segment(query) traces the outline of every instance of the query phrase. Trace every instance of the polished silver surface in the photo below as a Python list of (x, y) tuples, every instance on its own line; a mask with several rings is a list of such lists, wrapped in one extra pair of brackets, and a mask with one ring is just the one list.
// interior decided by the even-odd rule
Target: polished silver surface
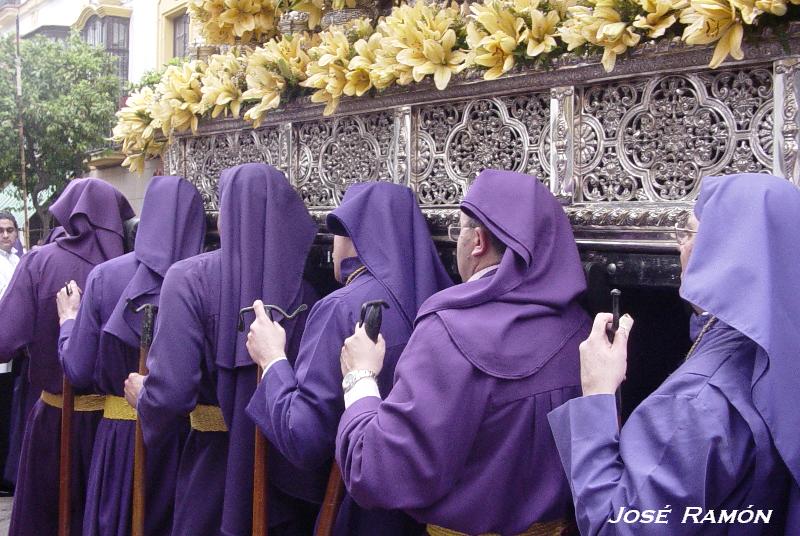
[(199, 187), (209, 211), (216, 210), (216, 187), (221, 169), (245, 162), (269, 162), (285, 172), (321, 225), (327, 212), (339, 204), (348, 185), (369, 180), (391, 181), (412, 187), (436, 237), (443, 236), (447, 225), (457, 221), (457, 206), (477, 174), (485, 168), (509, 169), (536, 176), (562, 201), (582, 249), (675, 255), (671, 227), (690, 212), (703, 176), (743, 172), (772, 172), (800, 184), (800, 115), (797, 110), (800, 90), (800, 25), (794, 23), (784, 44), (768, 34), (745, 48), (745, 61), (728, 63), (716, 71), (707, 68), (711, 47), (687, 47), (674, 40), (648, 44), (619, 60), (614, 73), (604, 73), (596, 56), (568, 56), (558, 59), (549, 72), (520, 67), (501, 79), (486, 82), (474, 73), (463, 73), (443, 92), (426, 82), (405, 88), (393, 88), (370, 97), (343, 100), (336, 115), (322, 118), (321, 107), (303, 97), (270, 114), (256, 131), (243, 121), (228, 119), (203, 122), (197, 135), (178, 135), (165, 156), (166, 171), (184, 175)]

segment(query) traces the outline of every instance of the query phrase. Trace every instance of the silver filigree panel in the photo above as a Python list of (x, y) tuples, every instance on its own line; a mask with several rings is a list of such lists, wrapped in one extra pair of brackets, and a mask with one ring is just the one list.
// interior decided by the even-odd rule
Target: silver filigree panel
[(287, 173), (288, 169), (288, 146), (277, 127), (254, 130), (235, 131), (200, 137), (185, 138), (181, 140), (185, 145), (185, 175), (200, 191), (207, 210), (216, 210), (218, 206), (218, 195), (217, 190), (220, 171), (243, 163), (258, 162), (268, 163)]
[(696, 195), (700, 179), (707, 175), (741, 172), (769, 172), (772, 160), (772, 73), (770, 69), (754, 68), (694, 74), (657, 76), (647, 80), (631, 80), (581, 88), (579, 92), (580, 115), (578, 129), (577, 166), (580, 184), (579, 200), (592, 202), (623, 201), (691, 201)]
[(293, 137), (297, 145), (297, 165), (292, 174), (293, 183), (310, 209), (332, 208), (338, 205), (348, 186), (355, 183), (376, 180), (406, 182), (396, 178), (403, 171), (392, 164), (392, 154), (397, 136), (403, 135), (395, 127), (395, 115), (391, 110), (359, 116), (348, 116), (327, 120), (293, 124)]
[(479, 99), (466, 102), (445, 103), (421, 106), (415, 109), (416, 147), (412, 161), (412, 181), (422, 207), (454, 205), (460, 202), (469, 185), (480, 172), (488, 168), (513, 170), (531, 174), (546, 180), (549, 149), (546, 143), (546, 134), (550, 119), (550, 93), (535, 93), (521, 96)]

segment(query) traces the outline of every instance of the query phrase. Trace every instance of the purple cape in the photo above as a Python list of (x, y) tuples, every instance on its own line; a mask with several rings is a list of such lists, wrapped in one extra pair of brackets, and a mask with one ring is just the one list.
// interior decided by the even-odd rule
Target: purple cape
[[(98, 265), (88, 278), (77, 320), (61, 325), (61, 338), (70, 337), (60, 353), (65, 372), (75, 386), (93, 386), (98, 393), (123, 396), (123, 383), (129, 373), (137, 370), (141, 314), (131, 313), (126, 300), (140, 298), (142, 303), (158, 303), (163, 274), (172, 263), (201, 252), (204, 229), (204, 210), (199, 194), (193, 185), (180, 177), (154, 177), (146, 192), (136, 242), (136, 251)], [(88, 484), (83, 536), (104, 535), (128, 535), (130, 527), (135, 422), (103, 418), (99, 424), (95, 440)], [(162, 534), (170, 530), (179, 453), (186, 431), (180, 428), (159, 450), (150, 452), (146, 465), (147, 491), (146, 530), (148, 534)], [(110, 325), (116, 314), (117, 327)]]
[(61, 225), (59, 225), (50, 230), (42, 245), (45, 245), (54, 242), (58, 238), (65, 236), (67, 233)]
[[(70, 183), (61, 198), (51, 207), (51, 211), (72, 235), (58, 239), (56, 243), (46, 245), (24, 256), (0, 305), (0, 316), (29, 319), (18, 323), (0, 333), (0, 359), (11, 357), (21, 348), (26, 347), (30, 355), (29, 378), (32, 389), (61, 393), (62, 374), (57, 351), (58, 319), (54, 297), (67, 280), (73, 279), (84, 289), (88, 273), (94, 264), (122, 252), (122, 222), (133, 214), (128, 203), (114, 187), (98, 179), (82, 179)], [(57, 532), (58, 451), (51, 446), (59, 444), (61, 411), (38, 401), (29, 415), (24, 436), (10, 533), (14, 536), (48, 534)], [(81, 533), (83, 504), (95, 430), (101, 412), (75, 412), (73, 424), (73, 498), (76, 511), (73, 515), (73, 533)]]
[[(304, 263), (317, 229), (298, 195), (279, 171), (262, 164), (246, 164), (223, 171), (220, 183), (220, 249), (178, 262), (169, 269), (163, 285), (156, 331), (148, 360), (149, 373), (139, 398), (138, 410), (148, 448), (159, 443), (164, 430), (176, 425), (198, 404), (220, 405), (228, 432), (191, 431), (181, 458), (177, 487), (173, 534), (247, 534), (251, 531), (254, 424), (244, 416), (245, 407), (256, 388), (257, 369), (248, 356), (245, 345), (246, 334), (236, 331), (238, 310), (259, 298), (289, 310), (302, 302), (314, 304), (301, 281)], [(279, 523), (294, 515), (270, 490), (270, 526)], [(305, 320), (305, 316), (284, 323), (290, 348), (298, 341)], [(270, 450), (270, 472), (274, 470), (276, 449)]]
[(523, 378), (536, 372), (553, 357), (586, 321), (586, 315), (576, 300), (585, 289), (586, 284), (572, 230), (562, 208), (552, 194), (534, 177), (507, 171), (486, 170), (478, 176), (461, 205), (462, 209), (485, 225), (507, 248), (495, 276), (461, 284), (434, 295), (422, 307), (416, 322), (433, 313), (438, 314), (454, 342), (475, 367), (488, 374), (505, 379)]
[(217, 364), (222, 368), (252, 367), (253, 363), (245, 346), (246, 336), (236, 330), (239, 310), (252, 305), (256, 299), (278, 305), (290, 312), (302, 302), (302, 275), (307, 255), (316, 233), (317, 229), (304, 204), (279, 170), (263, 164), (245, 164), (224, 170), (219, 181), (220, 201), (219, 221), (222, 258), (222, 287), (227, 290), (221, 296), (219, 316), (219, 339), (217, 343)]
[[(422, 305), (413, 333), (397, 362), (392, 389), (383, 401), (373, 396), (362, 397), (345, 410), (339, 424), (335, 453), (350, 495), (363, 509), (401, 509), (419, 521), (470, 534), (494, 533), (518, 534), (535, 522), (561, 521), (570, 516), (569, 490), (545, 416), (548, 411), (579, 394), (578, 344), (586, 335), (589, 320), (574, 302), (584, 283), (575, 245), (565, 216), (553, 197), (533, 177), (489, 172), (479, 177), (464, 204), (509, 246), (498, 269), (480, 279), (438, 292)], [(549, 349), (542, 346), (551, 342), (541, 331), (557, 330)]]
[[(380, 391), (386, 396), (390, 391), (396, 362), (411, 333), (412, 321), (420, 304), (433, 293), (451, 283), (440, 262), (421, 212), (410, 189), (386, 183), (368, 183), (350, 187), (341, 205), (328, 218), (328, 226), (335, 234), (350, 236), (359, 256), (342, 260), (341, 273), (345, 279), (363, 266), (368, 268), (346, 285), (320, 300), (310, 313), (296, 362), (279, 362), (269, 369), (248, 407), (248, 413), (265, 433), (273, 445), (296, 467), (285, 473), (276, 473), (275, 483), (286, 493), (314, 503), (322, 502), (331, 458), (334, 453), (336, 428), (344, 409), (343, 405), (339, 356), (343, 342), (351, 333), (364, 301), (382, 299), (392, 304), (383, 316), (382, 332), (387, 348), (383, 369), (377, 379)], [(348, 495), (339, 511), (334, 530), (336, 535), (380, 534), (389, 535), (413, 533), (414, 522), (401, 512), (359, 508)]]
[(59, 198), (49, 209), (63, 227), (68, 235), (54, 240), (59, 246), (90, 263), (97, 264), (120, 255), (124, 253), (124, 221), (135, 216), (134, 212), (124, 195), (111, 185), (99, 179), (86, 178), (71, 181)]
[(201, 195), (192, 184), (180, 177), (158, 176), (152, 178), (146, 191), (136, 237), (134, 254), (138, 265), (134, 274), (123, 291), (114, 310), (103, 329), (132, 347), (138, 347), (141, 333), (142, 314), (135, 314), (127, 304), (130, 299), (136, 307), (145, 303), (157, 303), (163, 278), (171, 264), (201, 252), (205, 231), (205, 218)]
[(684, 299), (716, 316), (757, 343), (763, 351), (759, 352), (752, 380), (753, 401), (770, 430), (776, 446), (796, 481), (800, 484), (800, 412), (796, 410), (800, 380), (800, 368), (797, 363), (800, 346), (800, 292), (797, 285), (800, 280), (800, 238), (797, 224), (800, 213), (800, 191), (787, 180), (764, 174), (742, 174), (723, 177), (707, 177), (703, 181), (695, 210), (700, 225), (680, 291)]
[(423, 302), (435, 293), (452, 285), (451, 281), (438, 256), (423, 215), (418, 208), (414, 194), (408, 187), (382, 182), (354, 184), (347, 191), (340, 206), (327, 216), (327, 228), (334, 234), (351, 237), (360, 260), (373, 276), (386, 288), (410, 326)]

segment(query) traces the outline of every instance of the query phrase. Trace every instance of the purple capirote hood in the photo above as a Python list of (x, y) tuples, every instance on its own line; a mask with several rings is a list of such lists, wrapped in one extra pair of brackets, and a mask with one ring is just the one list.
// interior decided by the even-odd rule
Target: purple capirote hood
[(800, 321), (800, 233), (800, 190), (787, 180), (765, 174), (739, 174), (704, 178), (694, 210), (700, 224), (679, 292), (684, 299), (710, 313), (742, 333), (759, 345), (752, 381), (753, 402), (767, 425), (778, 450), (796, 482), (800, 485), (800, 413), (796, 410), (800, 399)]
[(120, 299), (103, 329), (131, 346), (138, 346), (141, 333), (142, 315), (132, 311), (128, 304), (130, 299), (135, 307), (147, 303), (158, 304), (161, 285), (168, 269), (173, 263), (200, 253), (202, 249), (205, 232), (205, 214), (201, 196), (195, 187), (184, 178), (173, 176), (157, 176), (152, 178), (146, 191), (137, 231), (134, 252), (138, 266), (131, 280), (123, 291)]
[(558, 200), (534, 177), (510, 171), (487, 170), (479, 174), (461, 205), (461, 209), (485, 225), (507, 248), (494, 275), (458, 285), (434, 295), (422, 306), (418, 320), (429, 314), (437, 313), (457, 346), (477, 368), (495, 377), (512, 379), (526, 377), (536, 372), (563, 347), (573, 334), (588, 320), (577, 300), (587, 286), (570, 224)]
[(246, 333), (237, 332), (238, 311), (242, 308), (251, 306), (256, 299), (277, 305), (288, 311), (300, 305), (302, 298), (302, 284), (305, 262), (317, 231), (317, 227), (299, 196), (279, 170), (265, 164), (251, 163), (227, 169), (222, 172), (219, 184), (220, 199), (219, 208), (220, 235), (222, 263), (222, 289), (219, 316), (216, 363), (223, 368), (245, 367), (254, 365), (246, 349)]

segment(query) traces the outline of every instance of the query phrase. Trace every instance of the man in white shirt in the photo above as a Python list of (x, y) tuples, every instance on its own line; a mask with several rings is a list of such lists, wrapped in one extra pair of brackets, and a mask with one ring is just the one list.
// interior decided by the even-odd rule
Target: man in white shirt
[(1, 299), (13, 275), (15, 269), (19, 261), (19, 252), (14, 247), (18, 237), (18, 226), (15, 218), (11, 213), (4, 211), (0, 211), (0, 297)]

